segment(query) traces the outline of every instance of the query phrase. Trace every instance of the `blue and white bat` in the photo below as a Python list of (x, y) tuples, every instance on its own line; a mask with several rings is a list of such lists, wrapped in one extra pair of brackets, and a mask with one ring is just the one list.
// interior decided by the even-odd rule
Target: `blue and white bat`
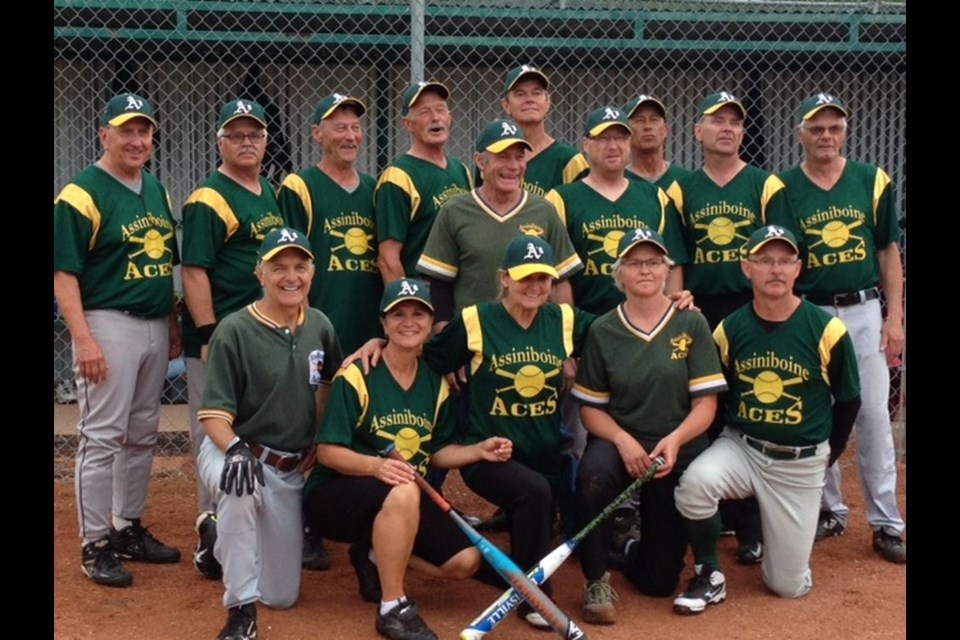
[[(635, 480), (600, 512), (596, 517), (575, 535), (553, 550), (525, 575), (538, 585), (546, 581), (573, 552), (580, 542), (627, 500), (646, 482), (652, 479), (658, 469), (666, 461), (658, 455), (644, 475)], [(460, 632), (460, 640), (478, 640), (482, 638), (507, 617), (520, 604), (522, 597), (512, 588), (505, 592), (491, 605), (465, 628)]]
[[(471, 542), (479, 551), (483, 557), (512, 587), (511, 591), (519, 594), (518, 598), (526, 600), (533, 609), (540, 613), (543, 617), (560, 636), (566, 640), (586, 640), (586, 635), (542, 590), (537, 584), (527, 577), (521, 569), (503, 552), (469, 525), (434, 488), (427, 483), (419, 473), (415, 473), (415, 479), (420, 488), (443, 511), (449, 514)], [(384, 456), (404, 461), (403, 457), (392, 444), (384, 452)]]

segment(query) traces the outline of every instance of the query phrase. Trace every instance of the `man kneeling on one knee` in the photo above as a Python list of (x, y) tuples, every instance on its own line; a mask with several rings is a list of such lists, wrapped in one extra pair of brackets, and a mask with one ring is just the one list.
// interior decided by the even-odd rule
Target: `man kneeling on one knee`
[(681, 614), (695, 614), (726, 599), (726, 583), (716, 558), (721, 519), (717, 510), (719, 499), (757, 496), (760, 508), (765, 549), (762, 565), (763, 582), (778, 595), (793, 598), (805, 595), (812, 587), (810, 560), (816, 528), (825, 467), (834, 464), (844, 450), (860, 404), (860, 388), (853, 342), (842, 322), (792, 293), (801, 268), (796, 238), (783, 227), (772, 225), (757, 230), (747, 242), (741, 268), (753, 287), (753, 301), (726, 317), (713, 332), (730, 389), (724, 405), (726, 427), (721, 437), (691, 463), (675, 492), (676, 506), (684, 518), (695, 561), (695, 575), (685, 592), (674, 600), (674, 610)]

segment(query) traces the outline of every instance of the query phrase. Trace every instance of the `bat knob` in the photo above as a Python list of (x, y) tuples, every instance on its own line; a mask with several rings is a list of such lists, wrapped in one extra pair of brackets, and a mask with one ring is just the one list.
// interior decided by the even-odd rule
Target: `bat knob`
[(666, 459), (662, 456), (658, 456), (653, 459), (653, 462), (658, 466), (662, 466), (666, 464)]

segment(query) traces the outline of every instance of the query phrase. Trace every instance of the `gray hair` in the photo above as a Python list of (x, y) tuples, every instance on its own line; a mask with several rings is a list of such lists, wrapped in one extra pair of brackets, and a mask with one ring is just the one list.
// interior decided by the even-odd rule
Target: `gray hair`
[[(621, 292), (625, 292), (624, 288), (618, 277), (619, 273), (623, 267), (623, 261), (621, 256), (613, 264), (611, 274), (612, 279), (613, 277), (614, 286)], [(674, 267), (676, 265), (675, 261), (665, 254), (663, 256), (665, 264), (670, 268)]]

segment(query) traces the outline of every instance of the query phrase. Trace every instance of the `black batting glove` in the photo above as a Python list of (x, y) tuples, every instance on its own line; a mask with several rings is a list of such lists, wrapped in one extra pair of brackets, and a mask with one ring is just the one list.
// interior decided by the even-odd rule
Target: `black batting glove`
[(238, 441), (227, 449), (220, 481), (220, 489), (228, 495), (233, 490), (238, 498), (246, 493), (253, 496), (256, 481), (262, 486), (265, 486), (262, 464), (253, 454), (243, 441)]

